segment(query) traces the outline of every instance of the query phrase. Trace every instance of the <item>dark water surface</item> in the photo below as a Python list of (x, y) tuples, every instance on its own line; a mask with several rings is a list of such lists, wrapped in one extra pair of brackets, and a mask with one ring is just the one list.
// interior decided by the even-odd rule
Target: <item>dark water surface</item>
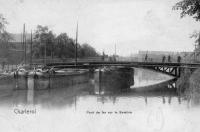
[[(182, 131), (186, 132), (195, 131), (199, 129), (200, 118), (199, 113), (200, 108), (198, 104), (192, 104), (191, 101), (185, 99), (178, 94), (174, 83), (171, 81), (172, 77), (149, 70), (135, 68), (133, 69), (122, 69), (103, 71), (96, 71), (93, 73), (85, 73), (80, 75), (66, 76), (52, 76), (48, 78), (26, 78), (22, 77), (15, 79), (11, 77), (1, 78), (0, 87), (0, 122), (12, 130), (20, 129), (25, 131), (32, 127), (31, 131), (37, 131), (42, 126), (44, 130), (53, 131), (58, 129), (62, 130), (81, 131), (111, 131), (115, 132), (120, 131), (161, 131), (165, 132), (176, 131)], [(17, 114), (12, 111), (16, 109), (36, 109), (38, 114), (28, 115), (22, 115), (19, 120), (18, 114)], [(23, 123), (19, 122), (23, 119)], [(14, 120), (10, 120), (11, 117)], [(9, 124), (5, 122), (10, 122)]]

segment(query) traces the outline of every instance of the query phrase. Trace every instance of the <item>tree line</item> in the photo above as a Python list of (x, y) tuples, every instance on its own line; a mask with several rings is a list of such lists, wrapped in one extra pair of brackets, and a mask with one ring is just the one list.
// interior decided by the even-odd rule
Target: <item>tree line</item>
[[(56, 58), (62, 58), (60, 59), (69, 58), (74, 58), (75, 56), (75, 51), (76, 45), (75, 40), (67, 35), (67, 33), (61, 33), (57, 35), (46, 26), (38, 25), (35, 30), (33, 34), (32, 45), (32, 58), (35, 59), (44, 58), (45, 54), (47, 57)], [(11, 45), (11, 40), (14, 40), (12, 35), (6, 30), (8, 23), (5, 17), (1, 14), (0, 15), (0, 59), (7, 59), (9, 62), (14, 60), (19, 59), (19, 55), (12, 55), (10, 54), (15, 54), (17, 52), (13, 53), (12, 52), (11, 48), (16, 47), (17, 44), (19, 45), (20, 43), (13, 43), (13, 41)], [(91, 57), (96, 57), (101, 55), (90, 45), (86, 43), (81, 44), (77, 42), (77, 52), (78, 58)], [(27, 49), (27, 57), (31, 55), (30, 50), (31, 49)], [(26, 41), (27, 45), (29, 45), (27, 48), (30, 46), (30, 39), (29, 39), (27, 40)], [(24, 56), (23, 55), (22, 51), (20, 56)], [(22, 50), (24, 50), (24, 47), (22, 47)], [(22, 46), (17, 46), (20, 47)]]
[(4, 58), (8, 56), (9, 56), (8, 51), (9, 51), (8, 48), (9, 48), (8, 43), (11, 39), (12, 41), (12, 38), (10, 34), (6, 31), (6, 26), (8, 23), (5, 17), (1, 14), (0, 15), (0, 50), (1, 48), (0, 53), (0, 58)]
[[(34, 33), (33, 42), (33, 57), (36, 58), (40, 58), (46, 56), (44, 55), (54, 58), (54, 57), (61, 58), (74, 58), (75, 56), (75, 48), (76, 44), (74, 39), (68, 36), (67, 33), (60, 33), (60, 34), (56, 36), (47, 26), (44, 26), (38, 25)], [(79, 58), (88, 57), (94, 57), (99, 56), (99, 54), (93, 47), (86, 43), (83, 44), (77, 43), (77, 53)]]

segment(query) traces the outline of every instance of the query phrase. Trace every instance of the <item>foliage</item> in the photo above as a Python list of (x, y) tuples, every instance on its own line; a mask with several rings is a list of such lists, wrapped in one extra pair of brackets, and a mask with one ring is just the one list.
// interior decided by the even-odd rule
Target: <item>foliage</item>
[[(34, 33), (33, 34), (33, 45), (32, 54), (34, 58), (44, 58), (45, 54), (45, 52), (47, 57), (51, 57), (53, 58), (54, 56), (60, 58), (74, 58), (75, 56), (75, 40), (69, 37), (66, 33), (62, 33), (57, 36), (52, 32), (54, 31), (49, 30), (49, 27), (47, 26), (38, 25)], [(6, 19), (6, 17), (5, 19), (1, 13), (0, 15), (0, 58), (6, 58), (11, 62), (13, 62), (14, 57), (13, 59), (9, 54), (9, 42), (12, 38), (10, 34), (6, 30), (6, 26), (8, 23)], [(80, 45), (78, 42), (77, 47), (78, 53), (78, 57), (88, 57), (97, 56), (98, 54), (95, 50), (94, 48), (87, 44)], [(27, 40), (27, 43), (30, 43), (30, 40)], [(31, 55), (29, 51), (28, 56)]]
[(198, 21), (200, 20), (200, 0), (183, 0), (179, 2), (174, 5), (173, 8), (175, 10), (181, 10), (181, 18), (187, 15), (192, 16), (193, 16), (194, 19)]
[(7, 42), (12, 39), (11, 35), (6, 31), (6, 26), (8, 23), (6, 19), (7, 18), (3, 18), (5, 17), (1, 14), (0, 15), (0, 41), (5, 43), (6, 42)]
[(9, 49), (9, 45), (8, 44), (9, 40), (13, 39), (12, 38), (10, 34), (6, 31), (6, 26), (8, 23), (5, 17), (1, 14), (0, 15), (0, 57), (4, 57), (8, 58), (9, 56), (9, 52), (8, 54)]
[[(173, 10), (181, 10), (181, 14), (180, 12), (181, 19), (182, 18), (187, 15), (190, 16), (191, 16), (197, 21), (199, 21), (200, 19), (200, 0), (183, 0), (177, 3), (173, 6)], [(189, 37), (197, 39), (195, 41), (195, 44), (196, 42), (199, 46), (200, 44), (200, 32), (196, 32), (196, 31)]]
[[(38, 25), (36, 30), (34, 34), (34, 36), (33, 55), (35, 58), (39, 58), (44, 57), (45, 51), (45, 46), (46, 48), (46, 55), (49, 56), (53, 57), (54, 56), (60, 58), (71, 58), (75, 57), (75, 43), (74, 39), (70, 38), (66, 33), (62, 33), (57, 36), (51, 31), (49, 29), (47, 26), (44, 26)], [(78, 42), (77, 47), (78, 57), (93, 57), (98, 55), (98, 54), (93, 47), (92, 47), (88, 44), (86, 44), (80, 45)]]
[(68, 37), (66, 33), (63, 33), (59, 34), (56, 38), (56, 55), (60, 58), (68, 57), (71, 58), (69, 57), (74, 57), (75, 53), (75, 43), (73, 39)]
[(98, 55), (94, 48), (90, 46), (90, 45), (85, 43), (85, 45), (84, 43), (81, 47), (80, 54), (80, 56), (89, 57), (91, 57), (98, 56)]
[(8, 23), (6, 19), (4, 18), (2, 14), (0, 14), (0, 33), (3, 33), (5, 30), (5, 28)]
[(34, 41), (33, 50), (33, 55), (38, 58), (38, 57), (43, 56), (44, 56), (45, 52), (45, 46), (46, 48), (46, 52), (47, 56), (49, 56), (53, 54), (53, 50), (54, 44), (55, 36), (51, 30), (50, 32), (47, 26), (44, 26), (38, 25), (36, 30), (35, 33)]
[(194, 31), (190, 37), (191, 38), (195, 38), (195, 40), (196, 38), (195, 43), (200, 45), (200, 32)]

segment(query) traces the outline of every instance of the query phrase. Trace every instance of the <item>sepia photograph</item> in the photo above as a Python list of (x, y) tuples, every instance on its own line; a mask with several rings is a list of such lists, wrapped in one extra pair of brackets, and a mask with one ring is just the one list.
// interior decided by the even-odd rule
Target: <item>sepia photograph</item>
[(5, 132), (116, 132), (200, 132), (200, 0), (0, 0), (0, 121), (0, 131)]

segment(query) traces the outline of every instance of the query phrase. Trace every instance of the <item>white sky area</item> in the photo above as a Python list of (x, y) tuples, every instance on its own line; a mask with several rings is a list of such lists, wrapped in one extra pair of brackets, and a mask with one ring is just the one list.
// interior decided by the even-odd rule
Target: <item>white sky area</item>
[(94, 47), (100, 54), (104, 50), (106, 54), (114, 54), (114, 46), (116, 43), (117, 50), (117, 54), (127, 56), (140, 50), (151, 51), (149, 50), (157, 51), (155, 50), (168, 51), (192, 51), (194, 48), (194, 39), (189, 38), (190, 34), (192, 34), (194, 30), (200, 29), (200, 23), (196, 22), (192, 17), (186, 17), (180, 20), (180, 11), (172, 11), (172, 7), (178, 0), (0, 0), (0, 11), (7, 19), (9, 23), (7, 30), (13, 33), (21, 33), (22, 31), (23, 23), (26, 23), (27, 31), (35, 30), (37, 25), (47, 25), (51, 30), (57, 34), (65, 32), (71, 37), (75, 38), (76, 27), (77, 19), (79, 24), (79, 37), (78, 39), (79, 43), (88, 43)]

